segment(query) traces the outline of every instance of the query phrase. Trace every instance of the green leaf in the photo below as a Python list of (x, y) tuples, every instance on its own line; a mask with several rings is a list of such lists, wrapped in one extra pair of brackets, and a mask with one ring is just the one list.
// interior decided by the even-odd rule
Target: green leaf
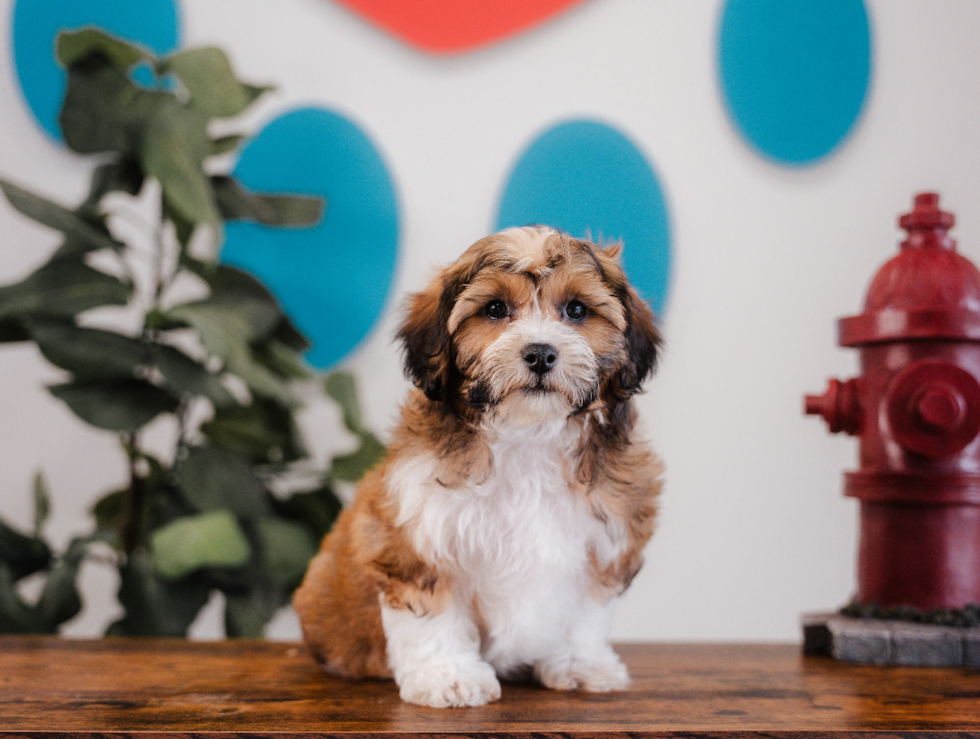
[(134, 196), (138, 195), (142, 187), (144, 179), (142, 171), (137, 162), (129, 157), (125, 157), (120, 160), (101, 165), (94, 172), (89, 194), (83, 206), (89, 208), (95, 208), (105, 195), (111, 192), (122, 192)]
[[(66, 236), (59, 247), (52, 255), (49, 261), (56, 261), (66, 259), (77, 259), (83, 255), (94, 250), (87, 241), (80, 240), (70, 236)], [(91, 218), (85, 216), (90, 222), (95, 223), (102, 218), (100, 227), (104, 228), (104, 216), (94, 216)], [(81, 206), (76, 212), (80, 214), (84, 214)]]
[(273, 338), (271, 338), (254, 347), (253, 355), (257, 361), (281, 377), (288, 379), (307, 379), (314, 376), (313, 372), (296, 352), (285, 344)]
[(161, 345), (153, 349), (150, 362), (162, 373), (166, 385), (176, 396), (201, 395), (207, 397), (218, 408), (236, 406), (237, 402), (218, 377), (210, 372), (203, 366), (172, 346)]
[(324, 382), (325, 391), (341, 406), (345, 427), (358, 436), (361, 443), (359, 448), (352, 453), (332, 459), (331, 474), (336, 479), (355, 482), (359, 481), (365, 473), (382, 459), (386, 452), (385, 446), (369, 431), (364, 428), (357, 395), (356, 380), (351, 374), (344, 372), (334, 372), (327, 376)]
[(142, 60), (152, 60), (153, 56), (143, 48), (121, 40), (94, 27), (87, 27), (77, 31), (63, 31), (58, 34), (56, 45), (56, 54), (59, 61), (64, 67), (69, 67), (88, 56), (96, 52), (121, 69), (125, 70)]
[[(160, 525), (190, 512), (186, 506), (175, 505), (177, 497), (168, 479), (170, 472), (159, 460), (149, 454), (139, 454), (140, 460), (148, 465), (148, 472), (140, 481), (144, 502), (141, 520), (136, 522), (134, 541), (140, 546), (146, 539), (146, 533), (150, 527)], [(123, 549), (122, 535), (123, 527), (129, 513), (130, 501), (135, 498), (131, 481), (128, 487), (107, 493), (93, 505), (91, 512), (95, 520), (95, 529), (91, 539), (101, 541), (116, 549)]]
[(211, 155), (219, 155), (235, 151), (243, 141), (245, 137), (237, 134), (217, 138), (212, 140)]
[(235, 77), (227, 57), (221, 49), (211, 47), (182, 50), (159, 63), (160, 74), (172, 73), (179, 77), (189, 93), (191, 103), (209, 117), (227, 117), (239, 114), (261, 94), (270, 88), (253, 86), (239, 82)]
[(303, 335), (284, 314), (279, 324), (272, 333), (271, 337), (296, 352), (304, 352), (310, 348), (311, 344), (304, 334)]
[(0, 320), (25, 316), (62, 318), (71, 316), (92, 308), (109, 305), (125, 305), (132, 294), (132, 287), (121, 282), (116, 278), (91, 268), (79, 259), (66, 258), (48, 262), (22, 281), (12, 285), (0, 287)]
[(209, 299), (177, 305), (168, 312), (168, 317), (191, 325), (197, 328), (207, 348), (216, 355), (225, 359), (236, 350), (268, 335), (277, 324), (279, 316), (275, 305), (243, 296), (240, 300), (213, 294)]
[(164, 201), (163, 209), (164, 216), (173, 224), (175, 230), (175, 234), (181, 246), (186, 248), (190, 241), (197, 225), (188, 220), (178, 213)]
[(132, 83), (124, 72), (100, 55), (90, 55), (69, 67), (67, 87), (59, 119), (66, 142), (71, 149), (80, 153), (119, 152), (130, 155), (137, 155), (148, 121), (158, 106), (169, 100), (174, 103), (173, 96), (162, 92), (143, 90)]
[(296, 406), (296, 401), (286, 383), (257, 360), (250, 345), (253, 339), (268, 333), (277, 322), (278, 316), (266, 304), (245, 300), (236, 305), (233, 301), (222, 302), (211, 299), (177, 306), (166, 313), (169, 319), (185, 322), (195, 328), (207, 350), (224, 361), (226, 370), (240, 377), (255, 394), (274, 399), (285, 405)]
[(186, 268), (203, 279), (208, 285), (214, 298), (225, 301), (246, 299), (270, 304), (279, 312), (279, 303), (269, 290), (257, 278), (241, 269), (210, 261), (206, 262), (189, 257), (185, 257), (182, 263)]
[(273, 295), (255, 278), (241, 270), (218, 264), (209, 264), (186, 258), (182, 261), (185, 267), (203, 278), (212, 290), (208, 299), (174, 307), (166, 315), (166, 319), (190, 325), (196, 329), (209, 352), (224, 360), (226, 370), (242, 378), (254, 393), (275, 400), (289, 407), (295, 407), (296, 401), (287, 383), (261, 363), (255, 356), (253, 346), (282, 328), (285, 317)]
[(161, 389), (141, 380), (129, 379), (110, 381), (78, 381), (48, 387), (49, 391), (68, 405), (75, 414), (88, 423), (102, 429), (119, 432), (133, 432), (148, 423), (161, 413), (176, 411), (179, 402)]
[(207, 133), (207, 119), (199, 110), (179, 104), (172, 96), (159, 100), (147, 120), (139, 150), (140, 160), (146, 174), (157, 178), (161, 184), (167, 204), (178, 215), (190, 223), (209, 223), (217, 227), (220, 219), (211, 185), (202, 168), (203, 161), (211, 152), (211, 141)]
[(296, 493), (285, 500), (277, 501), (277, 508), (282, 514), (308, 525), (312, 531), (316, 540), (320, 540), (331, 530), (336, 519), (343, 507), (341, 502), (330, 486), (325, 486), (316, 490)]
[(151, 555), (156, 570), (164, 579), (172, 581), (180, 579), (198, 570), (209, 567), (238, 567), (246, 564), (251, 556), (251, 548), (234, 515), (228, 510), (219, 510), (181, 518), (154, 531), (150, 540)]
[[(146, 463), (145, 475), (142, 475), (136, 487), (141, 487), (144, 503), (140, 520), (136, 521), (131, 541), (123, 542), (123, 525), (118, 526), (113, 530), (102, 530), (98, 532), (101, 540), (118, 549), (122, 549), (125, 544), (134, 544), (138, 547), (146, 545), (150, 531), (175, 519), (193, 512), (180, 497), (175, 484), (175, 478), (170, 467), (166, 467), (152, 455), (140, 453), (139, 460)], [(137, 502), (132, 480), (123, 493), (125, 497), (121, 502), (123, 521), (129, 518), (131, 505)]]
[[(186, 256), (183, 265), (206, 282), (211, 290), (211, 298), (214, 302), (237, 304), (243, 303), (261, 305), (264, 316), (270, 310), (283, 318), (284, 315), (277, 299), (262, 282), (244, 270), (214, 262), (203, 262)], [(265, 326), (261, 333), (254, 338), (261, 338), (269, 332), (269, 327)]]
[(212, 420), (202, 424), (201, 430), (216, 445), (244, 455), (256, 462), (290, 462), (307, 455), (290, 410), (272, 401), (257, 398), (251, 405), (237, 408), (219, 409)]
[(265, 489), (247, 460), (235, 453), (214, 447), (199, 446), (191, 448), (179, 468), (179, 487), (184, 497), (196, 510), (205, 511), (227, 509), (245, 518), (265, 515), (268, 511)]
[(31, 340), (31, 335), (27, 327), (27, 320), (16, 318), (9, 318), (4, 320), (0, 320), (0, 343), (10, 343)]
[(320, 221), (323, 214), (324, 203), (323, 198), (292, 195), (255, 194), (247, 191), (232, 177), (220, 175), (210, 177), (220, 212), (226, 220), (248, 220), (272, 226), (310, 226)]
[(43, 527), (50, 515), (50, 492), (43, 473), (39, 471), (35, 475), (33, 488), (34, 506), (34, 539), (41, 539), (41, 534)]
[(77, 379), (119, 379), (132, 377), (138, 368), (151, 365), (160, 371), (166, 385), (176, 397), (184, 395), (204, 395), (219, 406), (236, 405), (235, 399), (215, 375), (176, 348), (168, 345), (148, 345), (137, 339), (98, 329), (83, 328), (72, 325), (40, 322), (32, 327), (33, 336), (45, 357), (54, 364), (75, 374)]
[[(245, 566), (234, 568), (212, 568), (202, 571), (201, 575), (206, 578), (210, 586), (226, 594), (243, 594), (249, 591), (256, 582), (259, 575), (258, 564), (253, 557)], [(243, 527), (245, 533), (253, 550), (257, 549), (258, 541), (253, 531)]]
[(263, 217), (254, 219), (263, 224), (273, 226), (309, 227), (318, 223), (322, 220), (325, 207), (325, 200), (321, 197), (313, 196), (278, 194), (263, 194), (250, 195), (261, 204), (264, 213)]
[(104, 230), (96, 227), (75, 213), (59, 205), (4, 180), (0, 180), (0, 188), (12, 206), (24, 215), (44, 225), (62, 232), (72, 240), (73, 246), (79, 250), (89, 251), (106, 248), (118, 251), (124, 247)]
[(307, 528), (299, 523), (277, 518), (261, 518), (256, 523), (262, 548), (262, 558), (264, 574), (272, 582), (289, 590), (298, 586), (304, 575), (308, 564), (316, 552), (316, 545)]
[(44, 625), (37, 618), (34, 610), (25, 604), (17, 592), (14, 578), (8, 565), (0, 560), (0, 633), (45, 633)]
[(384, 458), (387, 448), (372, 434), (368, 432), (363, 432), (359, 435), (361, 440), (361, 446), (353, 453), (333, 458), (330, 473), (336, 479), (346, 481), (359, 482), (368, 471)]
[(158, 636), (184, 636), (188, 628), (208, 599), (210, 588), (205, 578), (195, 575), (172, 583), (164, 580), (156, 573), (151, 555), (141, 550), (136, 550), (120, 569), (121, 582), (118, 598), (125, 611), (125, 617), (114, 623), (107, 631), (107, 635)]
[(171, 320), (166, 313), (156, 308), (152, 308), (146, 314), (144, 319), (146, 328), (161, 332), (188, 328), (190, 325), (183, 321)]
[(150, 355), (148, 345), (137, 339), (101, 329), (85, 328), (69, 324), (46, 322), (37, 322), (32, 327), (31, 332), (42, 354), (53, 364), (74, 373), (77, 379), (90, 379), (107, 380), (131, 378), (138, 367), (148, 363)]
[(97, 501), (91, 510), (96, 522), (96, 530), (101, 539), (113, 539), (113, 543), (118, 538), (118, 532), (126, 515), (128, 503), (129, 490), (119, 490), (107, 494)]
[(51, 552), (47, 545), (40, 539), (26, 536), (14, 530), (5, 523), (0, 520), (0, 562), (7, 566), (11, 575), (15, 581), (45, 568), (51, 560)]
[(343, 421), (347, 429), (353, 433), (361, 434), (364, 430), (358, 397), (356, 380), (353, 375), (347, 372), (338, 371), (328, 374), (324, 381), (324, 388), (328, 395), (340, 405), (343, 415)]
[(249, 638), (258, 639), (263, 638), (265, 626), (283, 603), (283, 590), (269, 585), (252, 587), (246, 594), (226, 594), (225, 627), (226, 635), (231, 638)]
[(259, 341), (271, 336), (300, 352), (309, 347), (308, 341), (293, 325), (283, 311), (277, 299), (263, 283), (244, 270), (213, 262), (205, 262), (185, 257), (182, 265), (206, 281), (211, 291), (210, 301), (221, 305), (240, 306), (249, 315), (249, 323), (254, 327), (249, 340)]
[(52, 632), (56, 631), (58, 626), (76, 616), (81, 610), (82, 604), (77, 585), (77, 580), (80, 566), (85, 556), (90, 539), (86, 538), (76, 538), (71, 543), (66, 552), (49, 572), (36, 608), (39, 618)]

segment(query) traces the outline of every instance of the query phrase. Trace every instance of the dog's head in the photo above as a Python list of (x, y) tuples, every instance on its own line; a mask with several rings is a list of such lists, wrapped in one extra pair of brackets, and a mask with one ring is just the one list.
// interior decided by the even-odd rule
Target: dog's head
[(563, 417), (598, 406), (613, 407), (628, 401), (654, 369), (660, 339), (650, 309), (629, 285), (619, 262), (619, 247), (605, 248), (541, 226), (505, 230), (474, 243), (457, 262), (440, 272), (427, 289), (410, 297), (407, 317), (398, 334), (406, 349), (405, 371), (426, 396), (456, 413), (491, 412), (501, 421), (523, 424)]

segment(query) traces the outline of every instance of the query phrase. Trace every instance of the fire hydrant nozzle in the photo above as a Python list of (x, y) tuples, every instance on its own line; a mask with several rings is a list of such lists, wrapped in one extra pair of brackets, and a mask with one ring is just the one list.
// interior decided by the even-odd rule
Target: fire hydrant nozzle
[(821, 395), (806, 395), (805, 400), (805, 415), (820, 415), (825, 419), (831, 432), (836, 433), (843, 431), (850, 435), (856, 435), (860, 433), (862, 420), (861, 408), (858, 400), (857, 379), (851, 379), (843, 382), (836, 379), (829, 379), (827, 390)]

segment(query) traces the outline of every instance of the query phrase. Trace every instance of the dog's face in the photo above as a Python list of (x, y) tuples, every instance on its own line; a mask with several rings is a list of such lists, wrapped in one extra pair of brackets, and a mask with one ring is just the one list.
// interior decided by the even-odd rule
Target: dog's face
[(504, 231), (476, 242), (456, 263), (442, 271), (426, 290), (411, 297), (407, 319), (398, 334), (406, 346), (406, 372), (430, 399), (443, 402), (454, 412), (489, 414), (497, 422), (520, 425), (569, 416), (600, 404), (613, 406), (629, 398), (653, 370), (659, 338), (650, 309), (628, 284), (618, 260), (618, 247), (604, 249), (547, 228), (531, 227)]

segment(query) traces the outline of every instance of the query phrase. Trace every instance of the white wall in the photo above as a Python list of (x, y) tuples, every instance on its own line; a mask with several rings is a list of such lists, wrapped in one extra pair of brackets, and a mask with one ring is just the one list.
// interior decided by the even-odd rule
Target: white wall
[[(724, 114), (714, 67), (719, 2), (679, 0), (593, 0), (540, 29), (491, 49), (447, 59), (413, 52), (327, 0), (278, 0), (266, 3), (212, 0), (183, 3), (185, 46), (218, 43), (229, 51), (242, 78), (277, 82), (280, 91), (261, 104), (250, 122), (257, 127), (286, 108), (313, 102), (340, 111), (370, 132), (395, 179), (401, 215), (400, 263), (392, 308), (346, 365), (361, 378), (368, 418), (377, 429), (388, 427), (406, 387), (392, 342), (400, 295), (421, 287), (435, 265), (447, 262), (492, 226), (501, 189), (515, 158), (535, 133), (563, 119), (580, 116), (611, 120), (650, 156), (665, 188), (672, 228), (675, 270), (664, 326), (668, 341), (661, 371), (639, 402), (643, 419), (668, 468), (660, 522), (644, 567), (619, 610), (614, 635), (623, 640), (796, 640), (800, 612), (835, 607), (848, 600), (854, 586), (856, 503), (841, 496), (841, 472), (856, 463), (856, 441), (827, 435), (820, 420), (801, 417), (802, 394), (822, 391), (828, 375), (848, 376), (857, 368), (854, 352), (836, 348), (836, 317), (858, 312), (873, 271), (897, 248), (896, 215), (908, 209), (913, 192), (935, 188), (960, 219), (954, 233), (964, 254), (980, 262), (980, 4), (969, 0), (869, 0), (874, 43), (873, 80), (863, 118), (840, 152), (813, 168), (784, 170), (757, 157), (737, 136)], [(31, 346), (1, 346), (0, 351), (0, 515), (27, 528), (32, 475), (43, 466), (55, 494), (49, 534), (59, 543), (85, 528), (87, 507), (104, 491), (125, 478), (121, 456), (111, 435), (87, 429), (40, 387), (59, 376)], [(82, 197), (91, 164), (59, 149), (40, 132), (22, 101), (11, 64), (6, 20), (0, 27), (0, 174), (69, 202)], [(57, 238), (0, 203), (0, 283), (14, 281), (43, 260)], [(97, 635), (109, 619), (115, 581), (112, 572), (92, 565), (84, 571), (86, 610), (66, 631), (79, 635)], [(333, 412), (324, 406), (310, 415), (321, 445), (339, 444)], [(278, 636), (297, 636), (296, 623), (285, 616), (275, 624)], [(199, 636), (219, 633), (213, 612), (195, 628)], [(0, 18), (8, 19), (12, 0), (0, 0)]]

